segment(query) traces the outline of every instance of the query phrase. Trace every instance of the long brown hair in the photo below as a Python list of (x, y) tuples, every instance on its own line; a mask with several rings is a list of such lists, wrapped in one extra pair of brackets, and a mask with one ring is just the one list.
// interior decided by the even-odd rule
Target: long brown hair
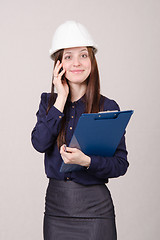
[[(101, 110), (102, 110), (102, 106), (100, 106), (100, 86), (99, 73), (96, 59), (92, 47), (87, 47), (89, 56), (91, 61), (91, 72), (87, 79), (87, 87), (85, 95), (85, 113), (95, 113)], [(59, 147), (65, 143), (66, 143), (65, 138), (66, 132), (65, 134), (66, 114), (66, 105), (65, 105), (63, 113), (64, 113), (64, 116), (62, 120), (61, 129), (59, 134), (57, 138), (57, 143), (58, 147)], [(52, 77), (52, 83), (51, 92), (48, 104), (47, 113), (53, 105), (56, 99), (56, 97), (54, 93), (53, 76)], [(59, 59), (60, 63), (62, 61), (63, 53), (64, 50), (62, 49), (55, 53), (55, 59), (54, 68), (56, 63)], [(70, 97), (69, 95), (68, 98)]]

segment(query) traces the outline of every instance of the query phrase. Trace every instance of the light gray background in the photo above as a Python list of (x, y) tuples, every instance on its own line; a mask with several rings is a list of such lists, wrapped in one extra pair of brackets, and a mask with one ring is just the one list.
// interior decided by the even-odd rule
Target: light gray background
[(159, 196), (159, 165), (159, 146), (160, 140), (159, 113), (160, 103), (159, 99), (160, 57), (160, 0), (68, 0), (54, 1), (30, 0), (26, 1), (18, 0), (0, 0), (0, 72), (1, 80), (0, 109), (1, 113), (0, 148), (1, 161), (0, 168), (0, 239), (5, 240), (41, 240), (44, 205), (44, 199), (47, 183), (47, 179), (44, 173), (43, 156), (32, 148), (30, 140), (30, 134), (36, 122), (35, 114), (38, 109), (40, 94), (44, 91), (50, 91), (53, 62), (48, 58), (48, 52), (51, 46), (52, 35), (58, 25), (67, 20), (77, 20), (86, 26), (99, 46), (99, 51), (97, 55), (101, 79), (101, 87), (102, 93), (118, 102), (122, 110), (134, 109), (135, 111), (127, 130), (127, 143), (130, 166), (126, 176), (111, 180), (108, 185), (113, 196), (116, 212), (118, 240), (147, 240), (158, 239), (160, 235)]

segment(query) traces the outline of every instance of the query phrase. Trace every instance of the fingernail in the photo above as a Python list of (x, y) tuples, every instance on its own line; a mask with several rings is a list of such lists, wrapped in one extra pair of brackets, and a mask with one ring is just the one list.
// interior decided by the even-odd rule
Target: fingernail
[(64, 143), (64, 150), (66, 153), (66, 145)]

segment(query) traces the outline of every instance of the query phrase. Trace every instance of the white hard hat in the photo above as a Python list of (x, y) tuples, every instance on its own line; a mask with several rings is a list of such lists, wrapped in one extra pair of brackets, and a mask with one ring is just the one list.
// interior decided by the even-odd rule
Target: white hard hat
[(49, 50), (50, 56), (53, 60), (54, 58), (54, 53), (61, 49), (74, 47), (89, 46), (93, 47), (95, 54), (97, 51), (97, 46), (94, 42), (92, 38), (85, 27), (81, 24), (77, 22), (73, 21), (66, 21), (66, 22), (59, 26), (55, 32), (52, 41), (52, 48)]

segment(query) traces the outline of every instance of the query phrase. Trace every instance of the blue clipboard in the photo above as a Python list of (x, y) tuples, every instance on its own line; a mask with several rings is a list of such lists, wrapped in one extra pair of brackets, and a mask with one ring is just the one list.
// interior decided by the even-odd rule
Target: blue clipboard
[[(98, 113), (82, 114), (78, 122), (70, 143), (68, 147), (78, 148), (87, 155), (91, 155), (106, 156), (110, 157), (113, 156), (122, 137), (124, 133), (130, 119), (134, 111), (129, 109), (128, 111), (104, 112)], [(66, 164), (63, 162), (60, 169), (60, 172), (65, 172), (78, 171), (84, 169), (84, 167), (77, 164)]]

